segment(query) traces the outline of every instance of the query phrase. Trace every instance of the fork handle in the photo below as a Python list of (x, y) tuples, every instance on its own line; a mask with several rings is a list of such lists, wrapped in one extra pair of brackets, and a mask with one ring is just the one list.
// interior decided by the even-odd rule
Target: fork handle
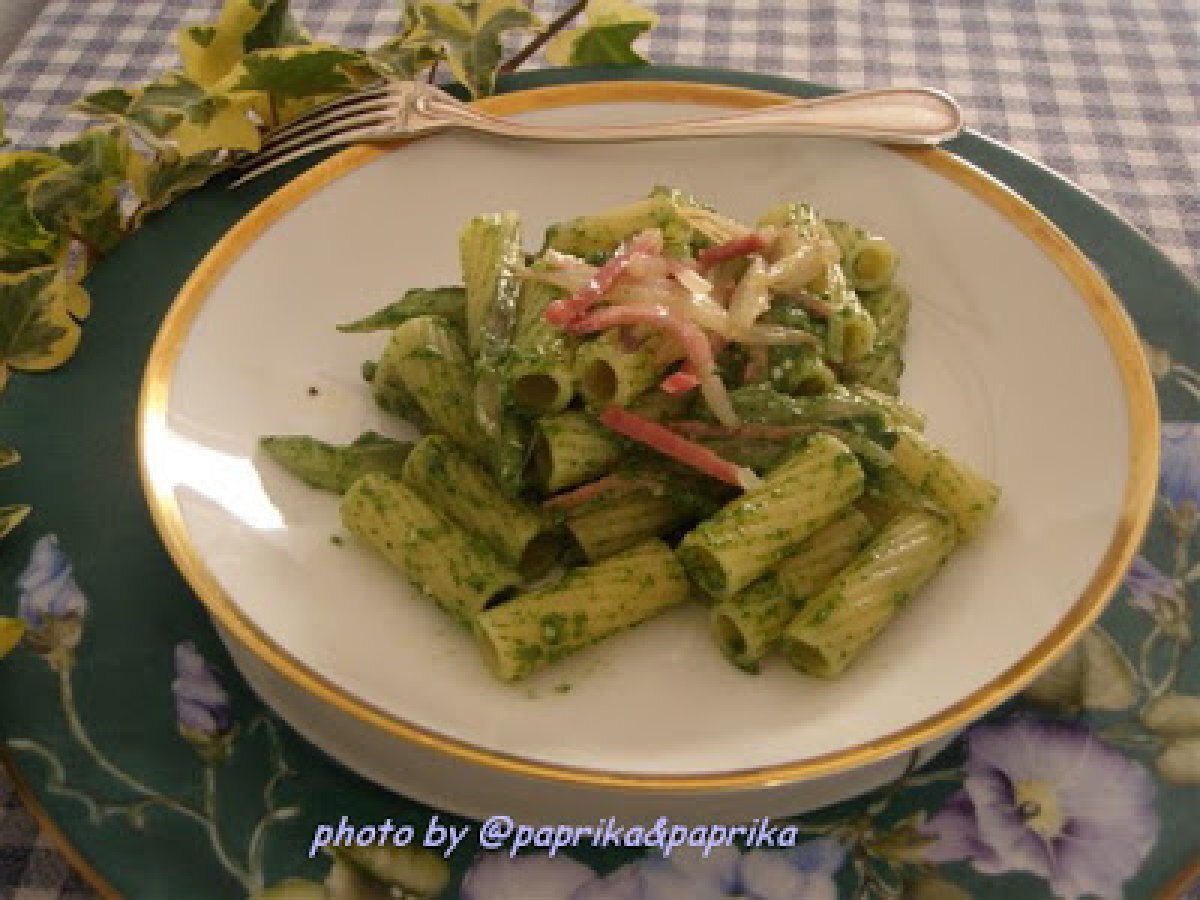
[(963, 126), (961, 110), (952, 98), (941, 91), (925, 88), (898, 88), (850, 92), (809, 100), (797, 100), (738, 113), (642, 125), (564, 126), (533, 124), (492, 116), (463, 105), (436, 103), (422, 112), (440, 114), (447, 125), (479, 129), (511, 137), (574, 142), (638, 141), (700, 136), (799, 135), (857, 138), (894, 143), (935, 144), (956, 136)]

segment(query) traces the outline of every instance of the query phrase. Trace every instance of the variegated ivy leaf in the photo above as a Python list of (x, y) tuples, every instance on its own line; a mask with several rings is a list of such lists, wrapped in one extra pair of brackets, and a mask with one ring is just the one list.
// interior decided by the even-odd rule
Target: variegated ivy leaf
[[(16, 617), (0, 616), (0, 659), (12, 651), (20, 642), (24, 635), (26, 626), (24, 620)], [(0, 517), (4, 516), (4, 510), (15, 508), (13, 507), (0, 508)], [(0, 538), (7, 534), (6, 530), (0, 533)], [(2, 519), (0, 519), (0, 528), (3, 528)], [(24, 507), (25, 511), (28, 512), (28, 508)]]
[(244, 96), (232, 96), (209, 88), (181, 72), (168, 72), (157, 80), (139, 89), (110, 88), (87, 96), (75, 106), (82, 111), (111, 119), (132, 129), (150, 143), (156, 145), (168, 142), (185, 158), (217, 149), (256, 151), (260, 144), (260, 133), (250, 115), (252, 99)]
[(0, 387), (5, 382), (9, 369), (37, 371), (50, 369), (62, 364), (72, 355), (79, 342), (80, 330), (70, 311), (74, 290), (58, 279), (58, 272), (52, 265), (15, 274), (0, 274)]
[(200, 186), (225, 167), (224, 154), (216, 150), (185, 157), (168, 148), (150, 160), (136, 153), (131, 155), (128, 173), (129, 183), (142, 205), (132, 225), (136, 226), (147, 213), (163, 208), (178, 196)]
[[(20, 503), (10, 506), (0, 506), (0, 540), (4, 540), (29, 514), (30, 506)], [(4, 656), (7, 651), (4, 646), (4, 635), (0, 634), (0, 656)], [(4, 623), (4, 617), (0, 617), (0, 624)]]
[(93, 250), (103, 252), (115, 245), (123, 235), (119, 187), (125, 179), (130, 151), (128, 140), (120, 129), (109, 126), (89, 129), (78, 138), (59, 146), (55, 152), (67, 165), (52, 170), (39, 177), (30, 187), (28, 203), (32, 212), (47, 229), (68, 232), (84, 242)]
[(15, 448), (1, 440), (0, 441), (0, 468), (4, 468), (12, 466), (16, 464), (20, 461), (20, 454)]
[(585, 11), (585, 23), (582, 27), (561, 32), (547, 44), (545, 52), (548, 61), (558, 66), (587, 65), (645, 65), (648, 61), (632, 48), (632, 44), (642, 35), (657, 25), (659, 19), (656, 14), (626, 0), (590, 0)]
[(443, 54), (456, 78), (467, 87), (473, 97), (482, 97), (494, 93), (497, 72), (502, 61), (502, 36), (509, 31), (525, 31), (540, 28), (541, 24), (536, 15), (519, 0), (490, 0), (445, 2), (421, 1), (416, 8), (421, 22)]
[(206, 86), (213, 85), (227, 76), (246, 54), (258, 50), (307, 44), (310, 40), (308, 33), (291, 15), (288, 0), (227, 0), (214, 24), (186, 26), (178, 33), (177, 40), (185, 72), (194, 80)]
[(323, 44), (310, 44), (306, 46), (259, 50), (245, 56), (223, 81), (221, 86), (232, 94), (261, 92), (269, 97), (277, 109), (282, 104), (293, 104), (290, 110), (277, 117), (282, 121), (296, 114), (296, 102), (312, 105), (324, 98), (349, 92), (360, 85), (369, 71), (361, 53)]
[(406, 2), (402, 6), (402, 20), (399, 34), (366, 53), (364, 62), (375, 74), (388, 79), (411, 80), (442, 58), (442, 54), (434, 42), (431, 34), (422, 24), (415, 5)]
[(39, 152), (0, 152), (0, 271), (10, 272), (50, 262), (59, 256), (65, 242), (62, 235), (44, 225), (30, 208), (29, 195), (32, 186), (43, 176), (66, 165), (59, 157)]

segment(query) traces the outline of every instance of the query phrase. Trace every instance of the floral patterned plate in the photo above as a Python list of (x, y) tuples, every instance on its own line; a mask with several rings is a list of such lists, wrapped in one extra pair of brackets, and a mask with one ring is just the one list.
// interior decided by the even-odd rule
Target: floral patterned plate
[[(1143, 552), (1101, 624), (1029, 692), (970, 730), (927, 767), (859, 800), (786, 821), (796, 847), (756, 846), (671, 854), (616, 845), (555, 854), (483, 852), (475, 826), (451, 853), (420, 849), (374, 860), (374, 881), (363, 862), (310, 853), (319, 825), (385, 823), (425, 835), (432, 821), (461, 828), (470, 824), (388, 794), (344, 771), (276, 721), (237, 678), (205, 615), (167, 558), (154, 533), (138, 485), (133, 445), (136, 396), (145, 357), (165, 310), (203, 254), (240, 216), (295, 170), (245, 192), (228, 193), (218, 183), (175, 204), (114, 252), (90, 277), (96, 307), (89, 339), (69, 366), (51, 375), (14, 382), (0, 422), (26, 458), (14, 477), (37, 510), (5, 546), (0, 568), (6, 614), (16, 610), (30, 626), (22, 648), (5, 660), (0, 678), (0, 718), (9, 761), (30, 801), (72, 847), (101, 894), (132, 897), (213, 898), (245, 896), (293, 876), (313, 883), (291, 885), (289, 897), (459, 896), (471, 900), (705, 900), (709, 898), (928, 897), (1152, 896), (1185, 891), (1189, 864), (1200, 855), (1200, 653), (1193, 646), (1200, 500), (1200, 292), (1137, 234), (1090, 198), (1035, 164), (984, 138), (967, 134), (951, 148), (1033, 202), (1092, 258), (1124, 301), (1150, 348), (1164, 419), (1159, 507)], [(769, 77), (663, 68), (636, 72), (637, 79), (710, 81), (808, 96), (818, 89)], [(509, 87), (628, 77), (611, 71), (521, 75)]]

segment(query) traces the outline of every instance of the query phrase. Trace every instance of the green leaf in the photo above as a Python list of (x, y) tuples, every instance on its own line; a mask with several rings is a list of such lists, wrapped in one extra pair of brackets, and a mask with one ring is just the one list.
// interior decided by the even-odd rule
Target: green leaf
[(563, 31), (548, 43), (545, 52), (548, 61), (555, 65), (645, 65), (648, 61), (631, 47), (633, 42), (658, 24), (658, 15), (626, 0), (591, 0), (585, 11), (586, 22), (583, 27)]
[(1195, 696), (1169, 693), (1152, 701), (1142, 712), (1141, 717), (1144, 725), (1150, 730), (1160, 735), (1200, 737), (1200, 696)]
[(16, 464), (20, 461), (20, 454), (14, 447), (0, 440), (0, 468), (4, 468), (12, 466)]
[(66, 241), (53, 230), (47, 229), (29, 207), (29, 192), (37, 180), (48, 173), (65, 165), (61, 159), (50, 154), (35, 152), (0, 152), (0, 251), (3, 255), (22, 254), (31, 261), (43, 255), (56, 256)]
[(113, 127), (91, 128), (77, 138), (58, 147), (55, 152), (67, 165), (51, 170), (35, 180), (29, 190), (28, 204), (31, 211), (48, 230), (68, 232), (85, 242), (94, 250), (103, 252), (115, 245), (123, 235), (118, 187), (124, 180), (130, 152), (128, 141), (122, 131)]
[(510, 31), (527, 31), (540, 27), (540, 19), (519, 0), (481, 0), (477, 2), (433, 2), (425, 0), (416, 7), (421, 23), (442, 51), (455, 77), (467, 87), (474, 98), (494, 94), (497, 71), (501, 63), (503, 35)]
[[(7, 656), (20, 642), (25, 633), (26, 627), (24, 620), (16, 617), (0, 616), (0, 658)], [(0, 538), (7, 534), (16, 523), (6, 531), (2, 530), (4, 525), (0, 524)], [(0, 517), (4, 514), (3, 509), (12, 509), (20, 507), (7, 507), (0, 510)], [(24, 507), (25, 511), (28, 512), (28, 508)]]
[(84, 96), (73, 105), (75, 109), (81, 112), (99, 117), (122, 116), (126, 115), (135, 98), (135, 92), (121, 87), (109, 87)]
[(307, 44), (310, 40), (308, 33), (291, 15), (288, 0), (226, 0), (214, 24), (186, 26), (177, 34), (177, 42), (185, 71), (190, 78), (203, 85), (210, 86), (227, 77), (247, 53), (267, 49)]
[(361, 53), (321, 44), (312, 44), (306, 46), (257, 51), (245, 56), (226, 82), (230, 91), (263, 91), (276, 101), (289, 100), (306, 100), (322, 96), (335, 95), (352, 90), (357, 85), (348, 68), (363, 65), (364, 58)]
[(175, 152), (165, 151), (152, 159), (147, 159), (135, 153), (130, 157), (129, 180), (131, 186), (143, 205), (138, 215), (138, 222), (148, 212), (163, 208), (180, 195), (200, 186), (225, 167), (219, 151), (211, 151), (188, 157), (182, 156)]
[(426, 39), (401, 35), (385, 42), (367, 53), (365, 59), (365, 64), (380, 77), (401, 80), (413, 80), (422, 72), (429, 69), (435, 62), (441, 59), (441, 53), (437, 47)]
[(124, 179), (130, 149), (127, 137), (121, 130), (111, 127), (94, 127), (83, 132), (80, 136), (57, 147), (54, 152), (67, 163), (80, 168), (85, 178), (90, 181), (107, 181), (116, 185)]
[(112, 120), (136, 133), (155, 147), (170, 143), (184, 158), (219, 149), (254, 152), (260, 147), (260, 133), (250, 114), (254, 98), (243, 96), (230, 96), (218, 89), (210, 88), (181, 72), (171, 71), (139, 89), (116, 88), (86, 97), (78, 106), (81, 110)]
[(1025, 697), (1031, 701), (1065, 711), (1092, 710), (1119, 711), (1127, 709), (1136, 701), (1138, 694), (1137, 679), (1133, 667), (1121, 649), (1103, 629), (1098, 626), (1086, 632), (1083, 638), (1026, 690)]
[(48, 266), (17, 274), (0, 274), (0, 386), (4, 381), (10, 368), (34, 371), (46, 370), (60, 365), (70, 357), (79, 343), (80, 329), (68, 310), (68, 297), (54, 267)]
[[(0, 507), (0, 541), (14, 530), (27, 516), (32, 509), (27, 505), (9, 505)], [(0, 646), (0, 657), (4, 656), (4, 650)], [(1, 622), (4, 617), (0, 617)], [(4, 643), (0, 639), (0, 644)]]
[(1200, 737), (1186, 737), (1169, 741), (1156, 759), (1156, 766), (1161, 776), (1166, 780), (1175, 784), (1200, 786)]
[(311, 43), (311, 37), (305, 28), (297, 22), (290, 12), (288, 0), (267, 0), (262, 5), (262, 15), (258, 22), (242, 36), (242, 44), (244, 52), (248, 53), (256, 50), (305, 45)]

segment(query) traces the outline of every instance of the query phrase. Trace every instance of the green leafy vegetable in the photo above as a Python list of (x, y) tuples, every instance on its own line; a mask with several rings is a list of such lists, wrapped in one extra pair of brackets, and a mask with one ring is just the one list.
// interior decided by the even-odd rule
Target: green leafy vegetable
[(401, 299), (367, 316), (353, 322), (338, 325), (337, 330), (344, 333), (359, 333), (393, 329), (411, 318), (428, 315), (439, 316), (464, 331), (466, 327), (466, 292), (462, 286), (419, 288), (408, 290)]
[(545, 51), (547, 60), (558, 66), (587, 65), (645, 65), (648, 61), (631, 47), (634, 41), (658, 24), (658, 15), (627, 0), (591, 0), (585, 11), (586, 24), (582, 27), (563, 31), (548, 43)]
[(410, 444), (393, 440), (373, 432), (366, 432), (349, 445), (339, 446), (326, 443), (307, 436), (268, 436), (261, 439), (260, 444), (263, 450), (284, 468), (310, 486), (344, 494), (356, 480), (366, 474), (377, 473), (399, 478), (411, 448)]

